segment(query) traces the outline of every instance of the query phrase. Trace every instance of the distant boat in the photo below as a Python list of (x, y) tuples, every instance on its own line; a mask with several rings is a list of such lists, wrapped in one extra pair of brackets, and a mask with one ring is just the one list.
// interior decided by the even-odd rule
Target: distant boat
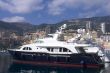
[(104, 67), (103, 57), (103, 53), (98, 51), (100, 51), (100, 49), (99, 48), (91, 46), (90, 44), (79, 44), (71, 42), (59, 41), (58, 37), (62, 34), (62, 30), (67, 27), (66, 26), (65, 24), (65, 27), (61, 28), (60, 30), (53, 34), (50, 34), (49, 37), (48, 37), (41, 39), (37, 39), (35, 43), (24, 45), (22, 46), (18, 49), (10, 49), (8, 50), (9, 52), (17, 63), (29, 64), (40, 65), (52, 66), (63, 67), (86, 67), (95, 68)]

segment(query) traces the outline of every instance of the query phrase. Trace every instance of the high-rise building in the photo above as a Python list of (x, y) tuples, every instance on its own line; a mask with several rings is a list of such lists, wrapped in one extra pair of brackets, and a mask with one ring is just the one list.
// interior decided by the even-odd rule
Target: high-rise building
[(106, 32), (105, 27), (105, 23), (101, 23), (101, 30), (103, 34)]
[(91, 27), (91, 23), (92, 22), (88, 21), (87, 20), (86, 29), (89, 29), (90, 31)]

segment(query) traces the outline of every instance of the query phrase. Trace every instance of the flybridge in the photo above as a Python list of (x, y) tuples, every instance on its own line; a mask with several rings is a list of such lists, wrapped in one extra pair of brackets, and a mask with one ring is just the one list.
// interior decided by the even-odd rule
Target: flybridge
[(65, 23), (63, 26), (62, 26), (57, 30), (56, 31), (54, 34), (48, 34), (48, 37), (46, 37), (42, 39), (38, 39), (34, 42), (38, 43), (47, 42), (47, 43), (51, 42), (55, 42), (61, 39), (61, 38), (58, 37), (63, 33), (64, 28), (65, 30), (67, 26)]

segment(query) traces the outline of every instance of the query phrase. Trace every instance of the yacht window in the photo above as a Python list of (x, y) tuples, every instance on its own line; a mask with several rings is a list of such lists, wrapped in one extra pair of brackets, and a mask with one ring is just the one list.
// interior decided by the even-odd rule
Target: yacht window
[(53, 49), (55, 48), (51, 48), (51, 52), (53, 52)]
[(57, 48), (59, 47), (53, 48), (49, 48), (48, 46), (47, 50), (50, 52), (72, 52), (66, 48), (61, 48), (63, 47)]
[(53, 52), (54, 50), (54, 48), (47, 48), (48, 51)]
[(69, 49), (68, 52), (71, 52)]
[(23, 50), (33, 50), (29, 47), (24, 47)]
[(30, 48), (29, 46), (29, 50), (33, 50)]
[(24, 47), (23, 50), (26, 50), (26, 47)]
[(59, 52), (62, 52), (62, 48), (59, 48)]
[(50, 51), (50, 48), (47, 48), (48, 51)]
[(58, 48), (54, 48), (54, 52), (59, 52), (59, 49)]
[(65, 48), (63, 48), (63, 52), (67, 52), (67, 49)]
[(76, 47), (76, 49), (78, 52), (79, 53), (86, 53), (83, 47)]
[(28, 50), (28, 47), (26, 47), (26, 50)]

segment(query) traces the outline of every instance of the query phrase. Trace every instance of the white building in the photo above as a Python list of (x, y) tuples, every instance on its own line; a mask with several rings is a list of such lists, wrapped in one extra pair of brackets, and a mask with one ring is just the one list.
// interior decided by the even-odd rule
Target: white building
[(101, 30), (103, 34), (106, 32), (105, 29), (105, 23), (101, 23)]

